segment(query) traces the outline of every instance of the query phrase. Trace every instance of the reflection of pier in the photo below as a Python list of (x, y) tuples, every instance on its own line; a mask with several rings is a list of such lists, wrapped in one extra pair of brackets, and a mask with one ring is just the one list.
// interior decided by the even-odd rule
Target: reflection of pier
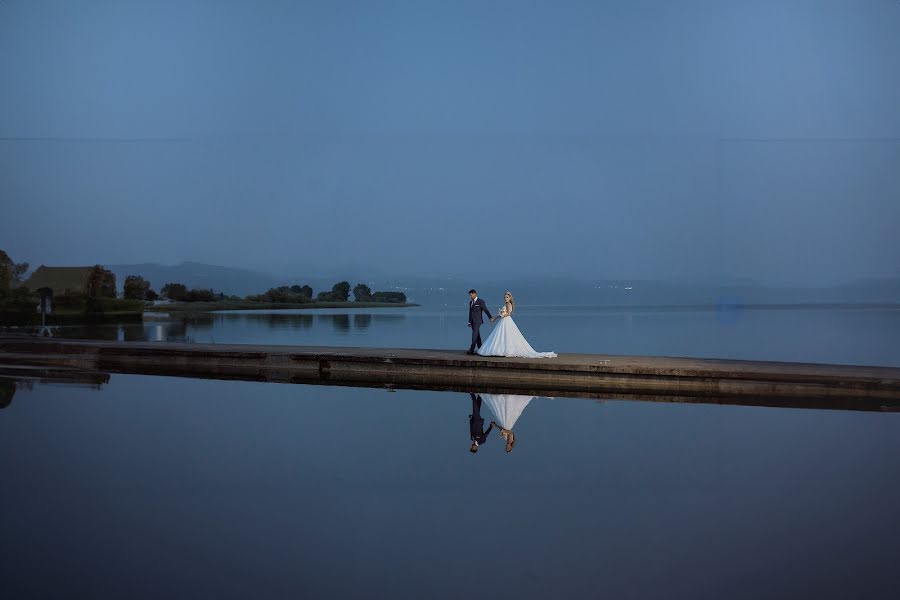
[(461, 351), (318, 347), (116, 342), (0, 337), (0, 364), (108, 372), (300, 383), (492, 392), (560, 396), (578, 396), (734, 403), (775, 406), (815, 406), (825, 408), (892, 408), (900, 402), (900, 369), (895, 368), (633, 356), (563, 355), (556, 359), (525, 359), (470, 357)]
[(17, 390), (23, 386), (29, 390), (34, 382), (45, 384), (60, 384), (98, 389), (103, 385), (109, 383), (110, 374), (93, 371), (83, 371), (66, 367), (47, 367), (20, 365), (8, 366), (0, 363), (0, 409), (9, 407)]
[(48, 384), (61, 384), (98, 389), (109, 382), (110, 377), (109, 373), (94, 371), (88, 371), (64, 367), (36, 367), (20, 365), (16, 366), (11, 366), (0, 364), (0, 381), (38, 382)]

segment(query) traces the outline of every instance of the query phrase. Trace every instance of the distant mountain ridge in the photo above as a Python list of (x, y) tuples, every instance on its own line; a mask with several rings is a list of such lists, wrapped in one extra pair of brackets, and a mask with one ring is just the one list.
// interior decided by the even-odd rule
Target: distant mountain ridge
[[(189, 288), (209, 289), (229, 295), (243, 296), (262, 293), (273, 287), (296, 284), (312, 286), (315, 294), (321, 291), (330, 291), (335, 283), (346, 279), (353, 287), (356, 283), (371, 283), (362, 278), (342, 276), (326, 277), (321, 275), (289, 277), (281, 276), (245, 268), (219, 266), (190, 261), (186, 261), (176, 265), (163, 265), (155, 263), (125, 264), (104, 265), (115, 273), (118, 287), (121, 291), (126, 275), (138, 275), (149, 281), (152, 289), (158, 291), (167, 283), (182, 283)], [(391, 291), (387, 289), (377, 288), (382, 291)]]
[(105, 265), (116, 274), (118, 286), (121, 288), (127, 275), (138, 275), (149, 281), (153, 289), (158, 291), (167, 283), (184, 283), (188, 288), (209, 289), (229, 295), (243, 295), (260, 293), (280, 284), (279, 280), (270, 275), (246, 269), (218, 266), (189, 261), (185, 261), (177, 265), (162, 265), (154, 263)]
[(178, 282), (192, 288), (210, 289), (230, 295), (256, 294), (281, 285), (307, 284), (313, 287), (315, 293), (329, 289), (338, 281), (347, 280), (352, 286), (360, 282), (370, 285), (373, 289), (405, 292), (411, 301), (433, 306), (454, 305), (467, 300), (467, 290), (474, 287), (485, 300), (499, 302), (505, 290), (512, 290), (520, 301), (530, 304), (557, 305), (657, 305), (818, 303), (900, 303), (900, 277), (861, 279), (835, 286), (816, 288), (766, 286), (746, 279), (708, 280), (679, 282), (633, 279), (617, 279), (582, 281), (563, 278), (503, 279), (448, 277), (387, 277), (383, 275), (371, 277), (338, 273), (331, 277), (325, 277), (319, 272), (310, 277), (289, 278), (244, 268), (227, 267), (187, 261), (177, 265), (163, 265), (152, 263), (107, 265), (116, 275), (120, 290), (126, 275), (140, 275), (149, 281), (157, 292), (165, 283)]

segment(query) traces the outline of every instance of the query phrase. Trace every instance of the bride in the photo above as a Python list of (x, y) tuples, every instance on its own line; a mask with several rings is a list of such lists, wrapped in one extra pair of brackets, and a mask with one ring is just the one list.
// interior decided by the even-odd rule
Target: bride
[(496, 419), (491, 424), (500, 426), (500, 434), (506, 441), (505, 449), (507, 453), (511, 452), (516, 443), (516, 435), (512, 430), (525, 408), (533, 398), (532, 396), (513, 395), (505, 394), (500, 395), (484, 393), (480, 395)]
[(515, 300), (508, 290), (505, 294), (505, 305), (499, 309), (499, 315), (490, 321), (500, 319), (500, 323), (496, 325), (487, 339), (477, 351), (478, 355), (487, 356), (521, 357), (530, 358), (552, 358), (558, 355), (553, 352), (536, 352), (528, 343), (513, 320), (512, 315), (515, 309)]

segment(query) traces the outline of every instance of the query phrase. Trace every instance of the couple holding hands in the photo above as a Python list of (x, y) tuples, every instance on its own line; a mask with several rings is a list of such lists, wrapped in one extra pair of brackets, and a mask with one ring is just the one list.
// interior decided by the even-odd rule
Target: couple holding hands
[[(534, 358), (553, 358), (558, 355), (553, 352), (538, 352), (534, 350), (524, 337), (512, 318), (515, 308), (515, 301), (511, 292), (507, 291), (504, 296), (504, 305), (499, 308), (497, 318), (493, 317), (487, 308), (484, 300), (479, 298), (476, 290), (472, 288), (469, 292), (470, 299), (468, 324), (471, 329), (471, 344), (467, 354), (471, 355)], [(492, 322), (500, 320), (483, 344), (481, 339), (480, 328), (483, 323), (483, 313)]]

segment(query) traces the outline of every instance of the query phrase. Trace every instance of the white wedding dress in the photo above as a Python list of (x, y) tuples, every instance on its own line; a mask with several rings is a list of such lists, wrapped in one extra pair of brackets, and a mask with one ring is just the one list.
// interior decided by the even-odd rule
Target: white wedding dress
[(487, 394), (480, 394), (484, 404), (487, 405), (494, 417), (494, 421), (504, 429), (511, 431), (525, 408), (533, 398), (532, 396)]
[(529, 344), (513, 320), (511, 316), (506, 316), (506, 307), (502, 307), (499, 311), (500, 318), (488, 337), (477, 351), (478, 355), (487, 356), (520, 357), (529, 358), (552, 358), (558, 355), (553, 352), (537, 352)]

